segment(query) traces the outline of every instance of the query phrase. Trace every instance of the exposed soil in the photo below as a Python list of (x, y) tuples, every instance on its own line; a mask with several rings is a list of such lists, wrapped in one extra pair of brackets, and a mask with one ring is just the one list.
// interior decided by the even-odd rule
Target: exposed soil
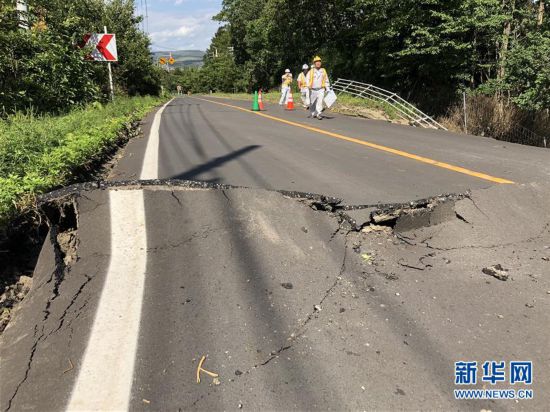
[[(37, 210), (29, 210), (11, 222), (5, 231), (0, 231), (0, 335), (5, 328), (17, 303), (21, 301), (28, 292), (32, 283), (33, 272), (44, 241), (48, 233), (49, 224), (42, 213)], [(125, 125), (112, 145), (106, 147), (102, 153), (73, 172), (73, 177), (69, 183), (76, 183), (106, 179), (120, 157), (123, 150), (129, 140), (142, 134), (140, 121), (135, 121)], [(70, 237), (58, 239), (60, 246), (71, 241), (69, 232), (65, 232), (59, 235)]]

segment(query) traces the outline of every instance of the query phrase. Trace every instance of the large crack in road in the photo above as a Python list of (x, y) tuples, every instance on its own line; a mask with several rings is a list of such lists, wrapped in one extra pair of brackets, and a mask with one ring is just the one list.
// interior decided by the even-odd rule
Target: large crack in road
[[(33, 286), (0, 339), (2, 410), (38, 409), (59, 410), (67, 405), (81, 365), (100, 298), (112, 248), (106, 228), (110, 226), (108, 192), (124, 190), (144, 191), (147, 241), (147, 271), (130, 405), (132, 410), (163, 409), (228, 409), (240, 407), (255, 409), (326, 409), (465, 408), (504, 408), (503, 401), (473, 401), (458, 403), (454, 399), (453, 364), (459, 360), (524, 359), (542, 365), (550, 359), (549, 341), (550, 295), (550, 186), (539, 184), (495, 187), (462, 194), (443, 195), (402, 204), (372, 205), (344, 205), (340, 200), (310, 193), (265, 191), (205, 183), (157, 180), (82, 184), (44, 196), (42, 206), (51, 221), (50, 234), (35, 271)], [(550, 373), (538, 367), (532, 390), (537, 394), (528, 409), (542, 409), (548, 404)], [(220, 382), (193, 382), (198, 357), (206, 353), (208, 365), (220, 374)], [(509, 274), (503, 282), (486, 275), (486, 268), (498, 265)]]

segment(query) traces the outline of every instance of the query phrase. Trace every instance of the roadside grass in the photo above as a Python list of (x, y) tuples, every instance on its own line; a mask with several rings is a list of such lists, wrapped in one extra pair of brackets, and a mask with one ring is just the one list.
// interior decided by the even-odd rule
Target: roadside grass
[[(384, 102), (381, 102), (365, 98), (361, 98), (344, 93), (339, 93), (335, 109), (347, 114), (354, 114), (352, 113), (347, 113), (346, 109), (359, 112), (354, 115), (362, 116), (361, 110), (371, 111), (376, 111), (384, 114), (387, 120), (396, 121), (401, 119), (396, 110), (390, 105)], [(368, 116), (368, 112), (364, 114)]]
[[(217, 92), (210, 95), (216, 97), (229, 98), (237, 100), (247, 100), (252, 102), (253, 95), (249, 93), (227, 93)], [(262, 98), (265, 102), (274, 103), (278, 103), (281, 94), (274, 92), (266, 92), (262, 91)]]
[[(331, 111), (348, 115), (362, 117), (392, 121), (400, 121), (400, 118), (394, 108), (387, 104), (368, 99), (359, 98), (345, 93), (340, 93), (336, 103), (331, 109)], [(212, 93), (213, 97), (231, 98), (238, 100), (247, 100), (252, 102), (252, 94), (246, 93), (220, 93)], [(264, 101), (268, 103), (278, 103), (280, 96), (279, 91), (273, 91), (269, 92), (264, 92), (262, 96)], [(293, 90), (295, 102), (299, 97), (299, 93)]]
[(29, 208), (33, 203), (35, 196), (71, 182), (73, 173), (78, 169), (99, 159), (106, 149), (116, 144), (120, 133), (129, 123), (141, 119), (150, 110), (162, 102), (163, 98), (147, 97), (120, 97), (115, 102), (104, 105), (96, 103), (60, 116), (43, 116), (37, 117), (27, 114), (17, 114), (4, 120), (0, 120), (0, 232), (16, 214)]

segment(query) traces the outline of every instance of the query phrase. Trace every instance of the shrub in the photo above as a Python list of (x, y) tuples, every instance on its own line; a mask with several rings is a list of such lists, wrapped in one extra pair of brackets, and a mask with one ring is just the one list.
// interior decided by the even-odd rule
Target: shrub
[(100, 157), (105, 148), (115, 143), (119, 132), (127, 123), (142, 118), (151, 108), (160, 103), (162, 99), (151, 97), (119, 98), (114, 103), (103, 105), (96, 103), (61, 116), (43, 116), (37, 117), (31, 114), (16, 114), (0, 122), (0, 228), (17, 212), (26, 208), (29, 201), (36, 195), (60, 186), (72, 180), (71, 173), (76, 169)]
[[(550, 136), (550, 118), (547, 113), (528, 111), (520, 108), (516, 105), (501, 98), (479, 94), (467, 96), (466, 108), (467, 122), (467, 130), (469, 134), (492, 137), (496, 139), (506, 141), (537, 146), (542, 146), (543, 142), (542, 136)], [(464, 114), (463, 105), (460, 103), (450, 108), (446, 116), (441, 119), (442, 123), (451, 130), (464, 132)]]

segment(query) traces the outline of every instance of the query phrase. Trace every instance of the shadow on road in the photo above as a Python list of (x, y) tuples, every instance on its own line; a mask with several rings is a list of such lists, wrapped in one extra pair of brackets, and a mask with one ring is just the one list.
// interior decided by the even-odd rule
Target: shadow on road
[[(239, 158), (238, 161), (239, 164), (245, 172), (247, 174), (254, 180), (259, 187), (266, 189), (273, 189), (271, 185), (243, 158)], [(226, 150), (231, 151), (235, 149), (231, 145), (219, 130), (214, 126), (212, 122), (205, 114), (201, 106), (197, 105), (198, 110), (201, 117), (212, 133), (224, 147)]]
[(192, 180), (199, 180), (198, 177), (202, 174), (217, 168), (228, 162), (233, 160), (249, 152), (257, 149), (262, 146), (256, 145), (250, 145), (244, 147), (240, 149), (219, 157), (214, 158), (201, 165), (195, 167), (183, 173), (171, 177), (175, 179)]

